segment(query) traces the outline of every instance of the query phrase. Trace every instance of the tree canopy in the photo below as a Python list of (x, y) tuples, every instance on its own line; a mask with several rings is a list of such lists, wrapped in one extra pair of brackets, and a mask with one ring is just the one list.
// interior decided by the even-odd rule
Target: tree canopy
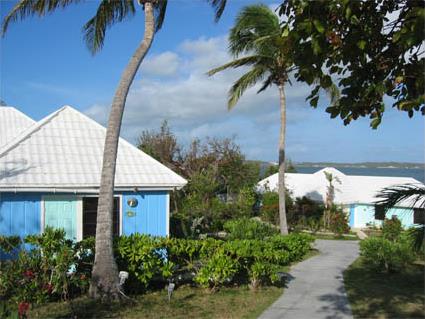
[(419, 111), (425, 116), (425, 85), (424, 81), (425, 59), (424, 49), (425, 15), (425, 1), (403, 0), (382, 0), (360, 1), (338, 0), (333, 1), (321, 0), (316, 1), (294, 0), (285, 0), (278, 10), (283, 19), (284, 28), (296, 67), (295, 78), (315, 87), (307, 98), (313, 107), (317, 107), (321, 88), (328, 88), (335, 81), (341, 92), (339, 99), (326, 109), (332, 118), (339, 116), (345, 124), (362, 117), (369, 117), (373, 128), (377, 128), (385, 111), (384, 96), (386, 95), (395, 99), (393, 106), (402, 111), (406, 111), (410, 118)]

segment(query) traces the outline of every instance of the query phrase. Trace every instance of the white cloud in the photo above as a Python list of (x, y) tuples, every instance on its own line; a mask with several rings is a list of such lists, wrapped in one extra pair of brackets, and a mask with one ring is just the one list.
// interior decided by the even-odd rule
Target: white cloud
[(146, 59), (142, 65), (141, 70), (145, 75), (158, 76), (171, 76), (176, 74), (180, 65), (179, 61), (179, 57), (176, 53), (167, 51), (167, 52), (162, 53), (151, 58)]
[[(275, 145), (277, 145), (279, 121), (279, 102), (277, 89), (273, 87), (258, 95), (258, 87), (247, 90), (232, 112), (227, 110), (227, 93), (232, 83), (242, 74), (244, 70), (228, 70), (209, 78), (205, 72), (228, 61), (232, 58), (227, 54), (227, 42), (225, 36), (183, 41), (174, 52), (165, 52), (149, 58), (142, 67), (142, 79), (135, 82), (130, 90), (123, 120), (122, 135), (133, 143), (144, 129), (158, 128), (162, 120), (167, 119), (179, 138), (187, 143), (193, 137), (220, 136), (228, 136), (237, 135), (237, 141), (249, 157), (274, 158), (276, 154)], [(308, 94), (307, 88), (295, 82), (293, 86), (288, 86), (286, 90), (288, 105), (288, 124), (290, 125), (304, 119), (307, 114), (304, 99)], [(86, 114), (104, 124), (110, 107), (97, 104), (86, 110)], [(173, 64), (172, 71), (161, 70), (168, 64)], [(172, 75), (172, 77), (157, 77)]]

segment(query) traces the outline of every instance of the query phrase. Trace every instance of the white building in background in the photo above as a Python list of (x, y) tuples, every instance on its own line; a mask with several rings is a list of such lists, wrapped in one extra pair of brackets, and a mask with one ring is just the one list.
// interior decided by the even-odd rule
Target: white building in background
[[(375, 218), (375, 203), (379, 200), (376, 196), (383, 188), (405, 184), (411, 184), (424, 185), (413, 178), (405, 177), (363, 176), (346, 175), (333, 167), (328, 167), (311, 174), (285, 173), (285, 183), (287, 188), (290, 192), (292, 198), (305, 197), (318, 202), (325, 202), (327, 190), (329, 183), (325, 176), (325, 172), (332, 174), (334, 178), (333, 184), (335, 191), (334, 203), (343, 206), (349, 214), (349, 223), (352, 228), (361, 228), (371, 224), (380, 224), (382, 221)], [(390, 209), (385, 216), (390, 219), (394, 214), (402, 221), (403, 226), (407, 228), (419, 223), (423, 223), (424, 211), (419, 208), (411, 208), (411, 203), (405, 202), (401, 206)], [(272, 191), (277, 191), (278, 185), (278, 172), (264, 179), (258, 183), (258, 190), (263, 191), (268, 189)]]

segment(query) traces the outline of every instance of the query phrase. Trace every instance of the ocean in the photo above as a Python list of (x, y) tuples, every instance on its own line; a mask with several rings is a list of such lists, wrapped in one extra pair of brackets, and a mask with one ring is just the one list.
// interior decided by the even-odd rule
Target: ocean
[[(406, 177), (411, 177), (425, 184), (425, 173), (424, 169), (419, 169), (411, 168), (413, 169), (399, 168), (370, 168), (348, 167), (335, 167), (343, 173), (347, 175), (373, 176), (383, 176)], [(297, 167), (295, 164), (295, 167), (298, 173), (305, 173), (310, 174), (315, 172), (325, 167)]]

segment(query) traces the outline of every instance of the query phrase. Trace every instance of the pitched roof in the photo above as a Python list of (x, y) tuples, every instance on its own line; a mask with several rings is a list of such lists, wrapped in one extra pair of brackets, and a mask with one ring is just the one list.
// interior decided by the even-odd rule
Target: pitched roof
[[(334, 178), (338, 178), (333, 181), (335, 193), (334, 202), (338, 204), (352, 204), (356, 203), (373, 204), (378, 200), (375, 196), (384, 188), (404, 184), (414, 184), (421, 185), (421, 183), (414, 178), (406, 177), (363, 176), (346, 175), (333, 167), (328, 167), (311, 174), (285, 173), (285, 182), (287, 189), (291, 191), (291, 196), (295, 198), (305, 196), (313, 200), (324, 202), (326, 198), (327, 188), (329, 184), (325, 176), (324, 172), (331, 173)], [(263, 191), (267, 187), (272, 191), (277, 190), (278, 180), (278, 175), (277, 173), (264, 179), (258, 183), (258, 188)], [(402, 206), (411, 206), (406, 201)]]
[(26, 115), (16, 109), (16, 108), (8, 106), (0, 106), (0, 148), (12, 139), (31, 126), (36, 122), (30, 118)]
[[(6, 145), (0, 148), (0, 190), (10, 189), (29, 190), (50, 189), (56, 191), (68, 191), (97, 190), (99, 186), (102, 165), (103, 151), (106, 129), (96, 122), (69, 106), (64, 106), (25, 131)], [(116, 189), (152, 188), (157, 189), (165, 189), (184, 186), (187, 181), (168, 168), (126, 141), (120, 137), (118, 152), (115, 185)]]

